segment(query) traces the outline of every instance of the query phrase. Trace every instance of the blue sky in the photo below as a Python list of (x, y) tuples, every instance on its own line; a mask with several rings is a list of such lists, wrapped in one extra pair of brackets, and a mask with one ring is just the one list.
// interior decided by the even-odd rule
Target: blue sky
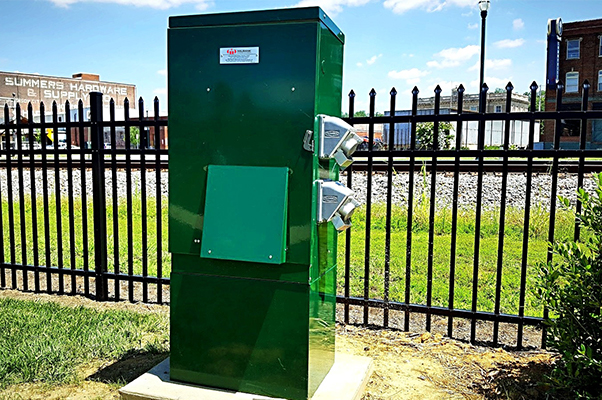
[[(409, 108), (412, 88), (418, 86), (421, 98), (431, 96), (436, 85), (442, 85), (444, 95), (449, 94), (452, 87), (462, 83), (469, 93), (476, 92), (479, 76), (480, 16), (476, 0), (147, 0), (0, 0), (0, 24), (2, 31), (0, 38), (0, 70), (69, 77), (76, 72), (98, 73), (104, 81), (136, 84), (139, 94), (149, 103), (155, 95), (161, 99), (162, 109), (166, 109), (166, 37), (168, 16), (176, 15), (269, 9), (282, 7), (320, 5), (346, 34), (343, 89), (346, 94), (353, 88), (357, 94), (356, 110), (367, 109), (370, 88), (377, 90), (377, 111), (388, 110), (388, 94), (393, 85), (398, 91), (398, 109)], [(564, 22), (602, 18), (602, 0), (492, 0), (487, 20), (485, 81), (491, 89), (504, 86), (510, 79), (518, 92), (526, 92), (533, 80), (544, 84), (547, 19), (561, 17)], [(348, 106), (344, 98), (343, 109)]]

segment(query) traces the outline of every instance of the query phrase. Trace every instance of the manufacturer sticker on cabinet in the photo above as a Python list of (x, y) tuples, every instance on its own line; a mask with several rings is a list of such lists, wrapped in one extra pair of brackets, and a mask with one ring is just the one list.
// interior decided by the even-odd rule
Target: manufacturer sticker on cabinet
[(228, 47), (224, 48), (220, 48), (220, 64), (254, 64), (259, 63), (259, 47)]

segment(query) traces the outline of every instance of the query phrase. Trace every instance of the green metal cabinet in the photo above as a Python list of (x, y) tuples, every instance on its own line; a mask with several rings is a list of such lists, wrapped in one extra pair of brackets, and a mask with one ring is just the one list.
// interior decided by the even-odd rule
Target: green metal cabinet
[(316, 224), (316, 180), (326, 178), (338, 180), (339, 167), (332, 161), (318, 159), (315, 153), (303, 149), (305, 131), (316, 131), (316, 114), (340, 115), (344, 35), (319, 7), (249, 12), (170, 17), (168, 35), (168, 69), (170, 150), (169, 185), (169, 244), (172, 255), (171, 295), (171, 379), (190, 383), (289, 399), (309, 399), (334, 363), (337, 233), (331, 224)]

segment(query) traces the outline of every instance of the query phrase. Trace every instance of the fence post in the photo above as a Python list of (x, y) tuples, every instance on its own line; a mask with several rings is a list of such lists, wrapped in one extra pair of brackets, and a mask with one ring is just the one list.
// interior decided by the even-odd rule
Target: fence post
[(94, 234), (95, 270), (96, 297), (98, 301), (106, 301), (108, 296), (108, 290), (107, 281), (105, 274), (107, 271), (107, 242), (105, 180), (104, 151), (104, 136), (102, 124), (103, 119), (102, 98), (102, 93), (98, 92), (90, 92), (90, 111), (92, 159), (93, 207)]

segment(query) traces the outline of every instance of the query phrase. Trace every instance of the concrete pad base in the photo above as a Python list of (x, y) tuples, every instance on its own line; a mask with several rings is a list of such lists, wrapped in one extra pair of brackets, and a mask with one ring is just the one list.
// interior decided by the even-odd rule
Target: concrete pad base
[[(122, 400), (182, 400), (187, 399), (210, 400), (275, 400), (273, 398), (250, 394), (205, 387), (194, 386), (178, 382), (172, 382), (169, 378), (169, 357), (149, 371), (119, 390)], [(370, 358), (341, 353), (337, 353), (335, 357), (335, 363), (314, 395), (311, 400), (359, 400), (364, 390), (372, 371), (372, 362)]]

